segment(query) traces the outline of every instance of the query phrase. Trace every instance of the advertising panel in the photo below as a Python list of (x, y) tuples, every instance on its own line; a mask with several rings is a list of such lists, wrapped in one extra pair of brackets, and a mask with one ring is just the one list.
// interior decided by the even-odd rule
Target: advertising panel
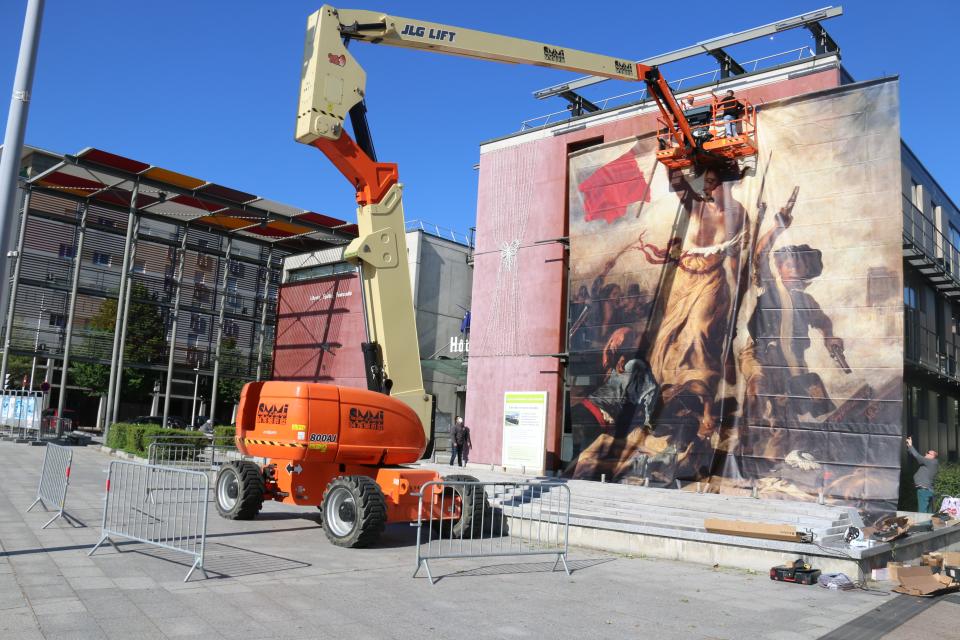
[(543, 470), (546, 423), (547, 391), (537, 392), (508, 392), (504, 393), (502, 465), (506, 467), (517, 468), (525, 467), (529, 470), (536, 470), (539, 474)]
[(896, 81), (879, 81), (765, 105), (758, 118), (759, 153), (753, 161), (671, 172), (655, 160), (657, 144), (653, 136), (623, 140), (572, 154), (569, 161), (570, 275), (568, 307), (570, 406), (573, 454), (566, 471), (570, 477), (668, 485), (695, 481), (715, 492), (847, 504), (878, 511), (895, 508), (899, 485), (903, 356), (899, 114)]

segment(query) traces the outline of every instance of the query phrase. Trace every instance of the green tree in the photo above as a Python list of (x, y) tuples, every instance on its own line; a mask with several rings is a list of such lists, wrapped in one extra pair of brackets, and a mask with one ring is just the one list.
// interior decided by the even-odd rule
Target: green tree
[[(143, 283), (133, 282), (131, 292), (131, 299), (124, 355), (124, 364), (163, 364), (166, 344), (166, 331), (161, 308), (149, 301), (149, 290)], [(90, 357), (109, 359), (117, 311), (117, 300), (108, 299), (103, 301), (96, 315), (89, 320), (87, 327), (86, 353), (77, 352)], [(71, 376), (75, 383), (88, 389), (91, 395), (104, 395), (109, 382), (109, 365), (95, 363), (77, 362), (71, 365)], [(125, 366), (121, 392), (126, 399), (143, 400), (152, 392), (155, 380), (160, 376), (157, 372)]]
[(28, 357), (22, 356), (11, 355), (8, 359), (7, 367), (11, 388), (17, 389), (29, 387), (22, 384), (25, 379), (29, 382), (32, 359)]
[(247, 373), (243, 362), (243, 358), (237, 346), (236, 339), (231, 337), (224, 339), (221, 345), (219, 377), (217, 386), (219, 401), (231, 404), (238, 402), (243, 385), (247, 382), (245, 378)]

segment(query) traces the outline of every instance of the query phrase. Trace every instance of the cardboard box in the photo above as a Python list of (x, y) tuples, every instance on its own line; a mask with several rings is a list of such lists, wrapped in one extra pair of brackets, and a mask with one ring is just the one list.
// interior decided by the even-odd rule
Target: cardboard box
[(933, 552), (931, 553), (923, 553), (921, 559), (921, 565), (925, 565), (934, 568), (938, 568), (942, 566), (943, 562), (943, 555), (937, 552)]
[(889, 580), (896, 582), (898, 582), (898, 571), (905, 566), (909, 566), (910, 565), (905, 565), (901, 562), (896, 562), (892, 561), (887, 563), (886, 569), (887, 569)]
[(943, 558), (943, 565), (947, 567), (960, 567), (960, 552), (945, 552), (942, 554)]
[(707, 532), (718, 533), (729, 535), (795, 542), (801, 541), (801, 535), (794, 526), (782, 524), (771, 524), (732, 520), (712, 519), (705, 519), (704, 526)]
[(897, 572), (900, 585), (891, 591), (916, 596), (932, 596), (960, 589), (960, 583), (955, 582), (952, 578), (944, 575), (934, 574), (930, 566), (919, 566), (915, 567), (900, 567)]

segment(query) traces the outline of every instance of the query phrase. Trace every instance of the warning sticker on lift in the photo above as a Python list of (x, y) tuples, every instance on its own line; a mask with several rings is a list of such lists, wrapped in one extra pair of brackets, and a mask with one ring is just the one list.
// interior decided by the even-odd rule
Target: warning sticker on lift
[(294, 431), (306, 431), (306, 425), (302, 424), (292, 424), (290, 428)]
[(309, 443), (307, 449), (320, 451), (322, 453), (327, 451), (328, 445), (325, 443)]

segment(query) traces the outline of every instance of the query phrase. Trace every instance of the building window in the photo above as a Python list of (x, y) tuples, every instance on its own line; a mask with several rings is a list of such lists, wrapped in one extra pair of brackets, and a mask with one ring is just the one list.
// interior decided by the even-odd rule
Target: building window
[(923, 197), (921, 185), (911, 179), (911, 190), (910, 197), (913, 205), (922, 212), (923, 210), (923, 206), (922, 197)]
[(143, 259), (135, 259), (132, 270), (134, 274), (135, 273), (143, 274), (146, 273), (146, 261)]
[(115, 227), (115, 222), (107, 218), (101, 216), (98, 219), (98, 224), (102, 226), (109, 227)]
[(239, 277), (243, 277), (245, 270), (245, 266), (242, 262), (232, 261), (229, 264), (229, 271), (231, 275)]
[(960, 231), (951, 223), (949, 224), (948, 237), (949, 241), (955, 250), (960, 248)]
[(228, 320), (224, 324), (224, 335), (228, 337), (235, 337), (239, 335), (239, 326), (237, 322)]
[(912, 286), (904, 286), (904, 303), (907, 308), (916, 310), (919, 304), (918, 293), (916, 288)]
[(72, 259), (75, 254), (75, 247), (72, 245), (68, 245), (61, 243), (59, 246), (59, 257), (62, 259)]
[(187, 348), (191, 350), (195, 350), (197, 348), (200, 336), (195, 334), (189, 334), (187, 337)]
[(92, 260), (93, 264), (100, 266), (109, 267), (112, 265), (112, 258), (111, 254), (99, 252), (94, 252), (92, 256)]
[(942, 394), (938, 394), (938, 411), (937, 422), (945, 424), (947, 421), (947, 396)]
[(202, 333), (206, 332), (207, 328), (207, 316), (200, 314), (191, 314), (191, 330), (198, 333)]
[(228, 275), (225, 294), (227, 296), (226, 301), (232, 307), (239, 307), (242, 302), (238, 293), (238, 282), (236, 277), (229, 277)]
[(205, 284), (205, 273), (201, 271), (194, 271), (194, 283), (197, 285), (201, 285)]
[(66, 318), (64, 314), (54, 313), (50, 313), (48, 317), (48, 326), (54, 327), (65, 328), (66, 324)]
[(927, 420), (929, 416), (928, 406), (926, 400), (926, 395), (925, 390), (915, 387), (911, 387), (912, 401), (914, 416), (915, 417), (922, 420)]

